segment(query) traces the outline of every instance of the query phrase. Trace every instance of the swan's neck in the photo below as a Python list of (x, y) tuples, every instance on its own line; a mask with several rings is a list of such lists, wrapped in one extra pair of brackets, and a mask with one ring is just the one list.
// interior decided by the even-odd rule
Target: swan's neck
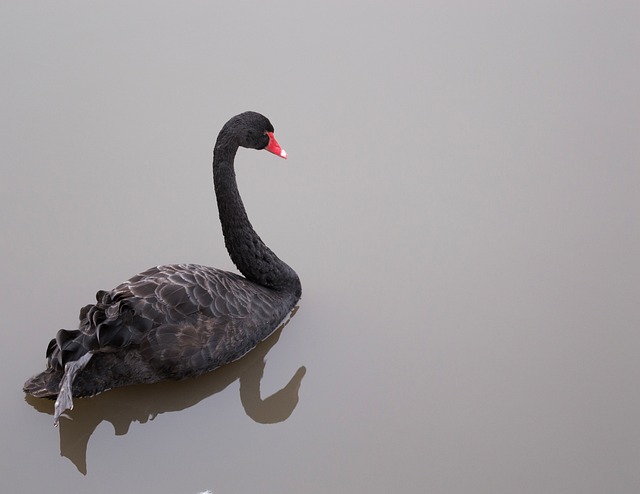
[(223, 147), (216, 146), (214, 153), (213, 168), (214, 185), (221, 224), (226, 246), (232, 260), (241, 273), (249, 280), (266, 287), (281, 291), (290, 291), (299, 297), (301, 289), (299, 278), (292, 268), (278, 258), (264, 243), (253, 228), (249, 220), (243, 203), (238, 190), (234, 167), (234, 160), (238, 145), (227, 146)]

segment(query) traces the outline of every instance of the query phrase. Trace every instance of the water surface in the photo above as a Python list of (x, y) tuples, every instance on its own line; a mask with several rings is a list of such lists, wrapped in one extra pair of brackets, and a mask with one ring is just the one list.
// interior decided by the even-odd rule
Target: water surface
[[(81, 2), (17, 3), (2, 8), (2, 232), (2, 445), (2, 492), (88, 492), (221, 493), (436, 492), (544, 493), (637, 492), (640, 487), (640, 396), (639, 221), (640, 39), (638, 6), (629, 2), (544, 4), (423, 2), (389, 5), (385, 2), (260, 3), (249, 1), (229, 4), (192, 2), (176, 4), (113, 2), (98, 6)], [(238, 181), (252, 222), (267, 244), (298, 271), (304, 287), (299, 312), (282, 331), (239, 362), (193, 381), (126, 388), (81, 401), (54, 429), (51, 402), (24, 398), (23, 381), (43, 368), (46, 344), (59, 328), (75, 328), (79, 309), (94, 296), (152, 265), (192, 261), (232, 270), (220, 233), (211, 182), (211, 152), (218, 129), (231, 116), (249, 108), (268, 115), (289, 158), (286, 162), (267, 154), (242, 149), (237, 158)]]

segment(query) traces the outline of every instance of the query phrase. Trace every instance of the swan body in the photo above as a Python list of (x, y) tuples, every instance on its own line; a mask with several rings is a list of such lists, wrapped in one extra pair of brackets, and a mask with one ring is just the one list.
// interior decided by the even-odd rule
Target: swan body
[(153, 267), (131, 278), (109, 291), (98, 291), (95, 303), (81, 309), (78, 330), (61, 329), (47, 347), (47, 369), (25, 382), (24, 391), (36, 397), (57, 398), (54, 415), (56, 424), (63, 411), (72, 407), (72, 397), (91, 396), (115, 387), (196, 376), (238, 359), (271, 334), (296, 306), (301, 294), (301, 285), (297, 274), (265, 245), (250, 224), (237, 188), (234, 169), (234, 159), (238, 147), (266, 149), (284, 158), (288, 156), (273, 137), (273, 127), (266, 117), (254, 112), (246, 112), (232, 118), (221, 130), (215, 146), (213, 163), (214, 185), (225, 243), (233, 262), (244, 276), (201, 265), (175, 264)]

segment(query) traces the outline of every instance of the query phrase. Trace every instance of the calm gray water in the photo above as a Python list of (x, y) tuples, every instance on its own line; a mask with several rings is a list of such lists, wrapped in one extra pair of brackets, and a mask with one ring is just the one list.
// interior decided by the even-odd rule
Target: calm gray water
[[(640, 64), (640, 8), (638, 2), (423, 2), (247, 2), (7, 2), (0, 8), (2, 200), (2, 315), (0, 492), (13, 492), (294, 493), (634, 493), (640, 491), (640, 257)], [(117, 390), (83, 401), (54, 429), (51, 402), (25, 399), (21, 383), (44, 366), (46, 344), (59, 328), (74, 328), (79, 308), (95, 299), (94, 295), (153, 265), (189, 261), (231, 269), (219, 228), (211, 184), (211, 152), (217, 131), (229, 117), (250, 108), (270, 117), (289, 160), (245, 149), (237, 157), (239, 183), (252, 222), (265, 241), (299, 272), (305, 290), (299, 311), (283, 331), (238, 363), (193, 381)]]

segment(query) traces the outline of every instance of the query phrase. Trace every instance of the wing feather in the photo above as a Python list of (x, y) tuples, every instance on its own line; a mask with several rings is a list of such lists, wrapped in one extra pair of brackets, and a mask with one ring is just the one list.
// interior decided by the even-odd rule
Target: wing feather
[(76, 360), (89, 351), (96, 353), (134, 349), (148, 365), (151, 373), (159, 378), (178, 378), (196, 375), (239, 358), (272, 332), (291, 309), (279, 293), (251, 282), (238, 275), (213, 268), (191, 264), (154, 266), (124, 282), (111, 291), (98, 291), (96, 304), (86, 306), (80, 312), (80, 325), (77, 331), (60, 330), (56, 339), (51, 342), (47, 350), (50, 366), (60, 369), (69, 361)]

